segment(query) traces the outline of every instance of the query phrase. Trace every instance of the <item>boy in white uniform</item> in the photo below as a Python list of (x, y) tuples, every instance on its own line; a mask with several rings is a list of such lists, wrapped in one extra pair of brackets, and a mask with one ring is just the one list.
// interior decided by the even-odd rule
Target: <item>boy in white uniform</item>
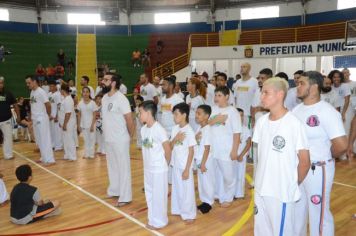
[(236, 182), (235, 173), (236, 168), (235, 168), (240, 140), (241, 126), (241, 120), (237, 110), (233, 106), (229, 105), (229, 88), (225, 86), (219, 87), (215, 90), (215, 100), (216, 106), (212, 107), (212, 112), (209, 123), (211, 127), (212, 137), (212, 154), (215, 161), (216, 169), (215, 177), (216, 181), (215, 191), (222, 207), (229, 207), (232, 203), (235, 191)]
[(208, 213), (211, 209), (214, 202), (215, 169), (214, 162), (211, 153), (211, 128), (208, 124), (209, 119), (211, 112), (211, 107), (208, 105), (201, 105), (197, 107), (195, 116), (196, 122), (200, 125), (196, 133), (196, 138), (197, 144), (194, 150), (194, 156), (198, 169), (198, 185), (199, 197), (202, 203), (197, 207), (202, 214)]
[(183, 220), (188, 224), (193, 223), (196, 217), (196, 208), (194, 184), (194, 179), (192, 167), (192, 163), (194, 154), (194, 147), (196, 143), (194, 132), (189, 124), (189, 106), (185, 103), (181, 103), (174, 106), (173, 110), (174, 116), (174, 120), (177, 125), (173, 127), (171, 135), (172, 161), (171, 163), (173, 167), (172, 174), (172, 185), (171, 208), (171, 213), (174, 215), (180, 215)]
[(77, 159), (75, 138), (76, 140), (76, 115), (74, 109), (74, 102), (70, 94), (70, 87), (66, 84), (61, 84), (61, 92), (63, 99), (61, 102), (60, 107), (58, 112), (58, 116), (59, 124), (62, 129), (62, 133), (64, 148), (64, 159), (66, 160), (73, 161)]
[(134, 98), (135, 106), (135, 114), (136, 132), (136, 148), (140, 149), (142, 148), (142, 144), (141, 129), (143, 125), (140, 120), (139, 115), (139, 108), (141, 104), (142, 104), (144, 100), (142, 96), (138, 95)]
[(58, 92), (57, 87), (55, 81), (50, 81), (49, 84), (49, 89), (48, 98), (51, 105), (50, 127), (50, 129), (52, 142), (52, 146), (55, 152), (60, 150), (63, 149), (63, 145), (61, 135), (61, 130), (59, 126), (58, 119), (58, 109), (60, 105), (61, 96), (59, 90)]
[(264, 83), (262, 91), (261, 100), (263, 107), (271, 111), (263, 116), (257, 121), (252, 141), (258, 145), (258, 161), (255, 180), (255, 213), (254, 236), (294, 235), (294, 225), (297, 220), (294, 220), (294, 212), (296, 201), (300, 200), (300, 191), (298, 186), (304, 179), (309, 169), (310, 165), (308, 146), (308, 142), (303, 124), (290, 112), (284, 107), (284, 100), (286, 96), (288, 88), (288, 84), (284, 79), (278, 78), (271, 78)]
[(41, 156), (40, 161), (45, 164), (49, 165), (55, 163), (52, 147), (51, 137), (50, 130), (49, 118), (51, 114), (51, 106), (46, 93), (43, 89), (39, 87), (38, 83), (38, 79), (31, 76), (26, 76), (26, 82), (27, 86), (31, 91), (30, 97), (31, 109), (31, 119), (33, 124), (35, 139), (38, 146), (40, 150)]
[(345, 153), (348, 144), (343, 125), (341, 116), (330, 104), (320, 100), (320, 92), (323, 85), (323, 77), (319, 72), (313, 71), (308, 71), (300, 77), (297, 89), (298, 97), (303, 100), (303, 103), (294, 108), (293, 113), (305, 126), (310, 145), (310, 150), (311, 168), (302, 184), (300, 186), (302, 196), (300, 201), (297, 202), (295, 215), (296, 219), (296, 230), (294, 235), (307, 235), (307, 220), (309, 214), (309, 231), (311, 236), (322, 235), (334, 235), (334, 227), (333, 218), (330, 209), (330, 196), (335, 170), (335, 166), (334, 157), (338, 157)]
[[(236, 175), (236, 188), (234, 197), (239, 199), (240, 198), (244, 198), (245, 194), (245, 181), (246, 167), (246, 163), (247, 155), (249, 154), (252, 143), (251, 140), (252, 133), (250, 129), (245, 125), (242, 126), (242, 131), (240, 137), (241, 142), (239, 146), (238, 152), (238, 154), (235, 177)], [(242, 124), (244, 123), (243, 120), (245, 119), (244, 112), (242, 109), (238, 108), (237, 109), (239, 112)]]
[(0, 206), (7, 201), (8, 201), (9, 197), (5, 184), (2, 178), (3, 178), (3, 176), (0, 172)]
[(110, 72), (104, 76), (103, 82), (104, 86), (103, 90), (104, 96), (102, 100), (103, 132), (105, 141), (106, 155), (109, 179), (109, 185), (107, 193), (110, 197), (119, 197), (116, 206), (120, 207), (126, 205), (132, 201), (131, 177), (130, 160), (130, 138), (132, 137), (134, 130), (134, 124), (132, 116), (131, 109), (128, 99), (119, 90), (120, 86), (121, 76)]
[(164, 129), (155, 119), (157, 108), (156, 104), (152, 101), (146, 101), (139, 105), (139, 116), (140, 120), (144, 125), (141, 130), (141, 133), (143, 141), (142, 152), (144, 163), (144, 184), (145, 194), (148, 210), (148, 222), (147, 227), (151, 229), (156, 229), (164, 227), (168, 224), (167, 208), (168, 204), (168, 163), (170, 162), (171, 154), (171, 150), (169, 140)]

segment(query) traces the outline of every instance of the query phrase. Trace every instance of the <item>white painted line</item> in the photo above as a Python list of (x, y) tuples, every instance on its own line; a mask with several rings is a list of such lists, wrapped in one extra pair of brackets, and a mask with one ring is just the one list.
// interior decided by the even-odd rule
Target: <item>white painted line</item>
[[(351, 185), (338, 182), (334, 181), (333, 183), (337, 185), (338, 185), (342, 186), (356, 189), (356, 186)], [(247, 165), (254, 165), (251, 163), (247, 163)]]
[(133, 222), (147, 230), (152, 232), (155, 235), (160, 236), (164, 236), (160, 232), (146, 228), (145, 224), (139, 221), (128, 214), (120, 210), (101, 199), (87, 191), (80, 187), (81, 186), (76, 185), (57, 174), (51, 171), (32, 160), (28, 158), (24, 155), (14, 150), (13, 152), (19, 156), (24, 159), (43, 170), (51, 174), (70, 185), (93, 199), (109, 208), (114, 211), (122, 215), (129, 220)]

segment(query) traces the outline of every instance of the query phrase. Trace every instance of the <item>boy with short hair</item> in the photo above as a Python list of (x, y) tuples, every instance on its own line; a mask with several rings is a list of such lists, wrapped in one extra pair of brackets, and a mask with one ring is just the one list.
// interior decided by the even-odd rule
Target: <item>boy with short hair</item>
[(173, 107), (174, 120), (177, 125), (173, 127), (171, 135), (172, 161), (171, 163), (173, 167), (172, 172), (172, 188), (171, 209), (172, 215), (180, 215), (183, 220), (188, 224), (193, 223), (196, 217), (196, 207), (192, 164), (194, 153), (194, 147), (196, 143), (194, 132), (189, 123), (189, 105), (185, 103), (179, 103)]
[(211, 128), (208, 123), (211, 112), (211, 107), (208, 105), (201, 105), (197, 107), (195, 118), (196, 122), (200, 125), (196, 132), (196, 136), (197, 144), (194, 151), (194, 157), (197, 164), (198, 170), (198, 185), (199, 197), (202, 203), (197, 207), (202, 214), (208, 213), (211, 209), (214, 202), (215, 168), (211, 155)]
[(14, 186), (10, 196), (11, 205), (10, 210), (10, 217), (12, 222), (16, 224), (26, 224), (34, 222), (39, 220), (45, 218), (56, 215), (60, 213), (59, 205), (61, 204), (57, 201), (48, 201), (41, 200), (40, 196), (39, 191), (36, 187), (29, 185), (32, 180), (32, 169), (28, 164), (17, 167), (16, 172), (16, 177), (21, 182)]
[[(241, 133), (240, 138), (241, 142), (239, 146), (238, 153), (238, 154), (235, 177), (236, 175), (236, 183), (235, 198), (239, 199), (243, 199), (244, 197), (245, 191), (245, 185), (246, 163), (246, 159), (249, 152), (252, 144), (251, 137), (252, 137), (251, 130), (245, 125), (242, 125), (242, 132)], [(242, 124), (244, 124), (244, 112), (241, 108), (237, 108), (238, 111), (240, 115), (241, 121)]]
[(141, 129), (141, 134), (143, 142), (142, 145), (142, 152), (144, 163), (144, 183), (145, 193), (148, 210), (148, 221), (147, 228), (154, 229), (165, 227), (168, 223), (167, 209), (168, 201), (168, 163), (170, 162), (171, 154), (171, 150), (169, 140), (164, 128), (156, 121), (157, 105), (152, 101), (145, 101), (139, 105), (139, 119), (144, 125)]
[(215, 93), (215, 100), (216, 106), (213, 107), (211, 117), (209, 123), (211, 125), (212, 137), (212, 152), (216, 165), (216, 170), (215, 177), (216, 181), (215, 190), (217, 196), (222, 207), (229, 207), (232, 203), (235, 192), (236, 181), (235, 174), (235, 170), (236, 170), (234, 161), (236, 161), (240, 142), (241, 124), (241, 119), (237, 111), (233, 106), (229, 105), (230, 90), (225, 86), (216, 88)]

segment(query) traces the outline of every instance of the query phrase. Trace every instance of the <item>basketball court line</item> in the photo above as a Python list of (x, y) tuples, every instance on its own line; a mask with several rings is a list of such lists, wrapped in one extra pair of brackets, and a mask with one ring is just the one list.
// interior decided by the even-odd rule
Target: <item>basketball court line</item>
[(146, 225), (128, 214), (120, 210), (101, 199), (96, 196), (85, 190), (81, 187), (67, 180), (61, 176), (48, 169), (44, 167), (20, 153), (14, 150), (13, 151), (13, 152), (22, 158), (26, 160), (32, 164), (63, 181), (70, 185), (84, 194), (88, 196), (107, 207), (116, 212), (122, 215), (129, 220), (145, 229), (146, 230), (151, 232), (155, 235), (160, 236), (164, 236), (160, 232), (146, 228)]

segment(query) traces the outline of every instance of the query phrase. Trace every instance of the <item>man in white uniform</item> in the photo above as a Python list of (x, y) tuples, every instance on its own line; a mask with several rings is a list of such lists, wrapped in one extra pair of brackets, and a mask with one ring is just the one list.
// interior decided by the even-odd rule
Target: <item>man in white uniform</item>
[(141, 84), (142, 84), (140, 88), (140, 94), (144, 99), (144, 101), (151, 100), (156, 96), (156, 90), (155, 86), (150, 83), (149, 82), (148, 78), (146, 74), (141, 74), (140, 79)]
[(103, 83), (104, 86), (103, 91), (105, 94), (102, 100), (102, 111), (103, 131), (105, 142), (107, 163), (109, 179), (109, 185), (107, 193), (110, 197), (119, 197), (117, 204), (118, 208), (132, 202), (131, 178), (130, 159), (130, 155), (129, 151), (130, 147), (130, 139), (134, 132), (134, 124), (130, 106), (128, 99), (119, 91), (121, 79), (121, 76), (114, 73), (108, 73), (104, 76)]
[(30, 98), (31, 108), (31, 119), (33, 124), (35, 139), (38, 146), (40, 150), (41, 156), (40, 161), (45, 164), (54, 164), (55, 160), (53, 154), (51, 138), (50, 129), (50, 123), (49, 119), (51, 115), (51, 105), (49, 101), (46, 93), (43, 89), (39, 87), (38, 83), (38, 79), (31, 76), (26, 76), (26, 83), (27, 87), (31, 90)]
[(324, 76), (323, 79), (323, 87), (321, 88), (321, 92), (320, 96), (321, 100), (322, 100), (328, 103), (338, 110), (341, 108), (336, 106), (338, 102), (337, 99), (338, 99), (337, 94), (334, 92), (336, 91), (332, 89), (332, 83), (331, 79), (326, 76)]
[(236, 81), (233, 87), (236, 108), (241, 108), (244, 112), (244, 125), (248, 126), (250, 128), (251, 107), (253, 99), (255, 94), (258, 89), (258, 82), (255, 78), (250, 75), (251, 65), (248, 63), (243, 63), (241, 66), (240, 72), (242, 76), (242, 78)]
[(156, 105), (160, 103), (159, 102), (163, 94), (162, 87), (160, 84), (161, 81), (159, 77), (157, 76), (156, 75), (153, 79), (153, 84), (156, 90), (154, 98), (154, 101)]
[(310, 167), (310, 162), (308, 148), (308, 142), (303, 124), (290, 112), (284, 107), (284, 101), (288, 88), (288, 83), (284, 79), (278, 78), (271, 78), (264, 83), (262, 91), (261, 100), (263, 107), (270, 110), (270, 112), (261, 117), (256, 123), (255, 130), (252, 141), (258, 145), (258, 161), (255, 182), (255, 215), (254, 236), (294, 235), (294, 225), (297, 220), (294, 219), (294, 212), (296, 201), (300, 200), (300, 194), (299, 185), (303, 180), (307, 174)]
[(51, 105), (50, 127), (52, 146), (56, 152), (63, 149), (62, 136), (61, 128), (59, 127), (58, 118), (58, 111), (61, 101), (61, 95), (59, 91), (57, 89), (55, 81), (50, 81), (49, 84), (49, 88), (50, 92), (48, 94), (48, 98)]
[(309, 215), (309, 231), (311, 236), (323, 235), (324, 236), (334, 235), (334, 227), (333, 218), (330, 209), (330, 196), (335, 170), (335, 165), (334, 158), (340, 156), (346, 152), (347, 148), (347, 140), (342, 122), (341, 116), (330, 104), (320, 100), (320, 94), (323, 83), (323, 77), (319, 72), (313, 71), (307, 71), (300, 77), (297, 89), (298, 97), (303, 100), (303, 103), (294, 108), (293, 113), (303, 124), (306, 129), (307, 135), (310, 145), (310, 151), (311, 167), (306, 178), (300, 186), (301, 192), (301, 198), (296, 207), (295, 218), (299, 220), (295, 220), (295, 233), (292, 235), (298, 235), (302, 236), (307, 234), (307, 220)]

